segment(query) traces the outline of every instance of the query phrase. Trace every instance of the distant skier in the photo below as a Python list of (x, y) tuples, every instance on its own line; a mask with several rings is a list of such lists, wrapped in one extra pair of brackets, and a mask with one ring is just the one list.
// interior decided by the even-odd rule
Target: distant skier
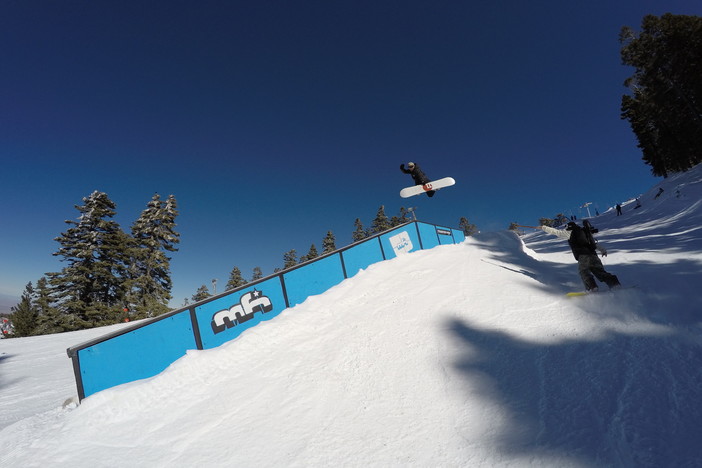
[[(405, 169), (405, 165), (401, 163), (400, 168), (403, 173), (411, 175), (416, 185), (424, 185), (432, 181), (422, 172), (418, 165), (410, 161), (407, 165), (408, 169)], [(425, 193), (431, 198), (436, 192), (432, 190)]]
[(620, 204), (617, 204), (616, 206), (616, 210), (617, 216), (623, 215), (622, 214), (622, 208)]
[(608, 285), (610, 289), (621, 286), (619, 281), (616, 275), (606, 272), (601, 261), (596, 254), (598, 250), (602, 256), (607, 256), (606, 250), (597, 243), (591, 234), (598, 232), (587, 220), (583, 220), (583, 227), (578, 226), (575, 222), (569, 222), (565, 230), (554, 229), (548, 226), (540, 226), (540, 229), (549, 234), (556, 236), (560, 238), (567, 239), (575, 258), (578, 262), (580, 275), (587, 291), (596, 292), (598, 287), (594, 277)]

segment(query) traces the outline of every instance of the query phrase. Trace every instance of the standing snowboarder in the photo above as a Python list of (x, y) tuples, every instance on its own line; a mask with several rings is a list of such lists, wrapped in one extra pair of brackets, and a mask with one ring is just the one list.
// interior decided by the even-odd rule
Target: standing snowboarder
[(548, 226), (540, 226), (540, 229), (549, 234), (556, 236), (560, 238), (567, 239), (575, 258), (578, 262), (580, 275), (587, 291), (596, 292), (598, 288), (595, 277), (600, 281), (606, 283), (610, 289), (621, 286), (619, 281), (616, 275), (606, 272), (601, 261), (597, 255), (598, 250), (603, 256), (607, 256), (606, 250), (597, 243), (591, 234), (598, 232), (596, 231), (587, 220), (583, 220), (583, 227), (578, 226), (575, 222), (569, 222), (565, 230), (554, 229)]
[[(407, 165), (408, 169), (405, 169), (405, 165), (401, 163), (400, 168), (403, 173), (411, 175), (416, 185), (424, 185), (432, 181), (425, 175), (418, 165), (410, 161)], [(432, 190), (425, 193), (431, 198), (436, 192)]]

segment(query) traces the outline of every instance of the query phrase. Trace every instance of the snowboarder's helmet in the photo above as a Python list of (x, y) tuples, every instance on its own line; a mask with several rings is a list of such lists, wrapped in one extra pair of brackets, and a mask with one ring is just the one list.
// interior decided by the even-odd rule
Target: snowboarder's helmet
[(412, 169), (415, 167), (415, 163), (411, 162), (409, 162), (408, 165), (409, 168)]
[(567, 225), (566, 230), (571, 231), (577, 227), (577, 225), (576, 223), (571, 221)]

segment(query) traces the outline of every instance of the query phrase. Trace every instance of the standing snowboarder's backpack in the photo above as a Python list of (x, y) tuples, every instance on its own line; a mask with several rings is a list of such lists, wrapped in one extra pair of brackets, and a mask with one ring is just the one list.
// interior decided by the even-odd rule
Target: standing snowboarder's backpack
[(578, 226), (577, 223), (570, 221), (566, 230), (572, 231), (568, 242), (576, 260), (578, 260), (580, 255), (585, 254), (592, 254), (596, 252), (597, 245), (591, 233), (591, 227), (588, 223), (585, 228)]
[(587, 242), (592, 249), (595, 250), (597, 246), (597, 242), (592, 235), (593, 234), (598, 232), (598, 230), (592, 226), (588, 220), (583, 220), (583, 229)]

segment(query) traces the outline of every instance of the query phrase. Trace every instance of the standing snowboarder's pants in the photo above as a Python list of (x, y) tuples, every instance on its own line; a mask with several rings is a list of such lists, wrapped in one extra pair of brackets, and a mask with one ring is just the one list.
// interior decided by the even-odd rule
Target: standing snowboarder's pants
[(600, 259), (596, 254), (580, 254), (578, 259), (579, 271), (582, 280), (587, 290), (593, 289), (597, 287), (597, 283), (595, 281), (595, 277), (602, 282), (606, 283), (610, 288), (621, 285), (620, 284), (617, 276), (606, 272)]

